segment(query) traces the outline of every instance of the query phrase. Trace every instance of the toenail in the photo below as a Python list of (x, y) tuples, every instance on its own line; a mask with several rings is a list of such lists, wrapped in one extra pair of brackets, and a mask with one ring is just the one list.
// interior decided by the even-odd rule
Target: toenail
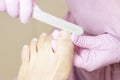
[(53, 39), (57, 39), (57, 38), (59, 31), (58, 30), (54, 30), (52, 34), (53, 38)]
[(24, 45), (23, 47), (24, 49), (29, 47), (27, 46), (29, 45)]
[(37, 41), (37, 38), (33, 38), (33, 41)]
[(47, 34), (46, 33), (42, 33), (41, 36), (46, 36)]

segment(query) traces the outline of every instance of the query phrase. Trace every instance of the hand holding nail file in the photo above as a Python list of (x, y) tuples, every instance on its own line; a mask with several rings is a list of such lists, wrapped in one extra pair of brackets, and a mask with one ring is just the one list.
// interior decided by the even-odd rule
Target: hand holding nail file
[(64, 20), (51, 15), (41, 10), (40, 9), (36, 4), (33, 9), (33, 13), (32, 17), (35, 19), (48, 24), (57, 28), (68, 31), (72, 33), (77, 35), (81, 35), (83, 33), (83, 29), (81, 27), (71, 23)]

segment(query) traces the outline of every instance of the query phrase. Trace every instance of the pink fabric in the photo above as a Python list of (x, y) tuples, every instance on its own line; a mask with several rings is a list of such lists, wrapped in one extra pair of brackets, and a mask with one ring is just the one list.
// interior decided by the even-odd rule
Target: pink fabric
[[(69, 80), (120, 80), (120, 63), (115, 63), (117, 64), (112, 64), (98, 69), (94, 71), (89, 72), (80, 68), (74, 66), (73, 69), (72, 75)], [(77, 23), (76, 18), (72, 16), (74, 15), (69, 11), (65, 18), (66, 20), (75, 24), (81, 25), (80, 24), (80, 22)], [(92, 35), (90, 34), (95, 35), (96, 34), (97, 35), (102, 33), (97, 32), (99, 33), (93, 33), (95, 34), (87, 32), (85, 28), (85, 35)], [(80, 50), (79, 49), (76, 45), (75, 47), (75, 51), (76, 53)]]
[(120, 19), (120, 1), (118, 0), (66, 0), (68, 8), (74, 18), (76, 23), (84, 28), (84, 30), (90, 34), (95, 35), (101, 34), (104, 33), (108, 33), (120, 38), (120, 21), (119, 23)]

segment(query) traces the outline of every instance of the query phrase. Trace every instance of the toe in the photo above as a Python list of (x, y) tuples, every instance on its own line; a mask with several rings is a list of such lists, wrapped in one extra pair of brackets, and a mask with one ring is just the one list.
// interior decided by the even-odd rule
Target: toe
[(18, 80), (24, 80), (24, 77), (26, 73), (27, 68), (28, 68), (30, 58), (29, 60), (29, 47), (30, 46), (26, 45), (22, 48), (21, 59), (22, 63), (20, 67), (20, 69), (18, 75)]
[(34, 54), (36, 54), (37, 50), (37, 40), (38, 42), (37, 38), (33, 38), (30, 44), (30, 51), (31, 55)]
[(47, 34), (46, 33), (42, 33), (39, 38), (37, 46), (38, 48), (38, 52), (42, 50), (43, 48), (44, 42), (45, 44), (45, 39), (47, 36)]
[(22, 63), (29, 63), (29, 49), (28, 45), (25, 45), (22, 50), (21, 57)]
[(70, 55), (70, 53), (73, 53), (73, 46), (74, 48), (72, 41), (70, 39), (70, 34), (66, 32), (62, 31), (63, 32), (60, 32), (57, 38), (56, 43), (56, 53), (60, 55)]
[(51, 42), (52, 44), (52, 38), (53, 40), (52, 35), (48, 35), (50, 36), (47, 36), (45, 40), (45, 44), (43, 45), (45, 52), (46, 50), (48, 54), (49, 51), (49, 53), (53, 53), (52, 46)]

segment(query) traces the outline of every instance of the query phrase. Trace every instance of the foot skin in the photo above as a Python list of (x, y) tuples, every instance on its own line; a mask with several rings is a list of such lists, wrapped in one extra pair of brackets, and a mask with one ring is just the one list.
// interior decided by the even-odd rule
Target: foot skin
[(69, 77), (71, 70), (72, 66), (73, 54), (73, 45), (71, 40), (70, 39), (70, 34), (66, 32), (62, 31), (60, 32), (59, 33), (56, 42), (56, 50), (53, 51), (53, 50), (51, 46), (52, 36), (44, 33), (41, 35), (40, 36), (38, 41), (35, 37), (32, 41), (31, 40), (30, 46), (24, 46), (22, 50), (22, 57), (21, 55), (22, 63), (19, 71), (18, 80), (67, 80)]

